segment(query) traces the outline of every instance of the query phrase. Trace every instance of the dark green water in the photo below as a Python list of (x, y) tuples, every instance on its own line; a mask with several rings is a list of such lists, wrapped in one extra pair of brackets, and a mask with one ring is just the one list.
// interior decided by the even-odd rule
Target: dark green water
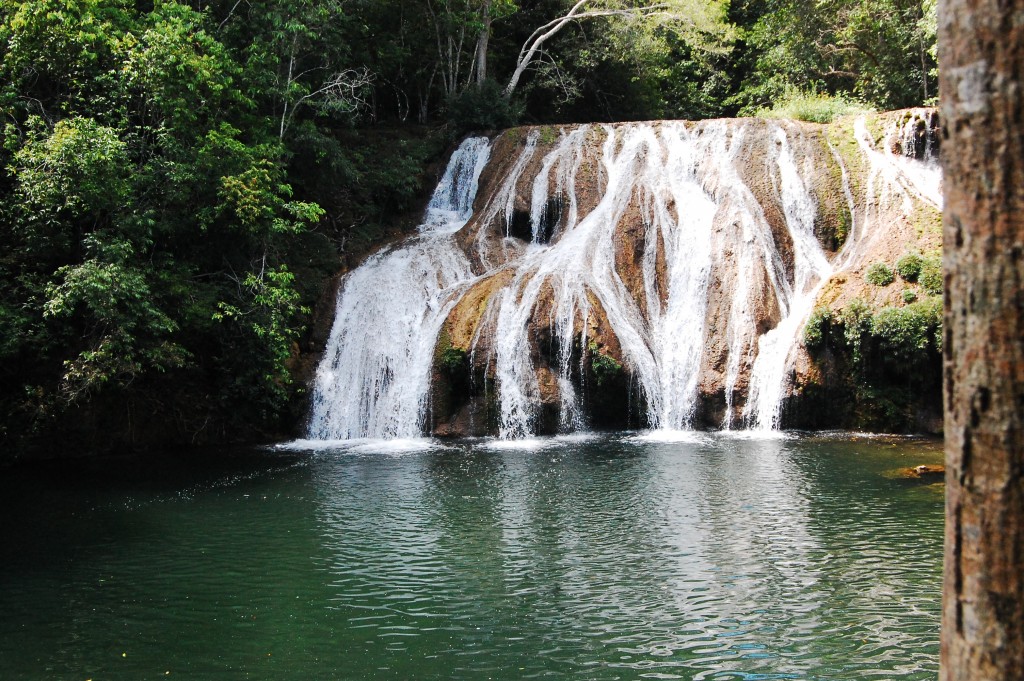
[(82, 464), (43, 471), (0, 471), (4, 526), (0, 565), (0, 678), (9, 679), (129, 680), (158, 679), (661, 679), (935, 679), (937, 671), (943, 490), (892, 476), (894, 468), (941, 461), (940, 444), (925, 441), (834, 437), (746, 440), (706, 435), (689, 442), (650, 442), (617, 436), (584, 441), (546, 441), (532, 448), (498, 449), (484, 441), (408, 451), (362, 447), (324, 451), (253, 451), (153, 463)]

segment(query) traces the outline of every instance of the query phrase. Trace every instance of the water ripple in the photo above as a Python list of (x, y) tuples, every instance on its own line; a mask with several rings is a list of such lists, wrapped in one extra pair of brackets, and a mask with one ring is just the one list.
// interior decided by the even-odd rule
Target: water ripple
[(39, 499), (47, 532), (26, 533), (0, 564), (0, 654), (7, 678), (148, 678), (169, 671), (199, 679), (516, 679), (550, 677), (592, 679), (934, 679), (937, 670), (942, 496), (885, 474), (895, 468), (939, 460), (935, 444), (882, 438), (802, 437), (769, 440), (708, 436), (662, 440), (626, 435), (567, 440), (544, 439), (540, 447), (509, 449), (486, 440), (395, 451), (361, 444), (333, 450), (266, 452), (266, 474), (252, 467), (162, 488), (156, 483)]

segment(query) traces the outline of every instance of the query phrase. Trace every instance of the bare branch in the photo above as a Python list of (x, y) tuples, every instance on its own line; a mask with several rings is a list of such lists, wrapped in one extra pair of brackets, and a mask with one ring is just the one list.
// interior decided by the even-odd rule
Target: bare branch
[(592, 0), (579, 0), (567, 13), (537, 28), (526, 41), (521, 49), (514, 72), (504, 92), (505, 96), (509, 96), (515, 91), (521, 77), (546, 41), (556, 35), (569, 23), (593, 18), (619, 16), (626, 17), (646, 17), (662, 14), (669, 16), (678, 16), (668, 11), (672, 6), (668, 3), (659, 3), (637, 7), (617, 9), (598, 9), (584, 11), (584, 7)]
[(343, 113), (349, 114), (354, 113), (368, 106), (366, 95), (367, 89), (375, 80), (374, 74), (366, 67), (361, 67), (344, 70), (333, 75), (319, 88), (304, 95), (294, 102), (287, 114), (287, 121), (283, 121), (281, 132), (282, 138), (295, 114), (302, 104), (310, 100), (317, 98), (321, 99), (324, 106)]
[(237, 0), (230, 10), (225, 18), (219, 23), (217, 30), (220, 31), (232, 17), (235, 11), (244, 0)]

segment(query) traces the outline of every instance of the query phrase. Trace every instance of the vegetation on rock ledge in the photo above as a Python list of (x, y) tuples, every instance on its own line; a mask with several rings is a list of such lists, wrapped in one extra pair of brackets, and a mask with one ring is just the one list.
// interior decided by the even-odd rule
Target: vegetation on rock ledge
[[(898, 432), (919, 427), (914, 410), (925, 409), (936, 414), (941, 414), (942, 299), (936, 295), (902, 306), (887, 306), (874, 310), (862, 300), (856, 298), (838, 311), (819, 306), (812, 313), (803, 331), (804, 345), (829, 376), (824, 382), (807, 387), (812, 403), (815, 399), (831, 405), (831, 417), (836, 426), (891, 432)], [(846, 405), (837, 410), (834, 405)]]

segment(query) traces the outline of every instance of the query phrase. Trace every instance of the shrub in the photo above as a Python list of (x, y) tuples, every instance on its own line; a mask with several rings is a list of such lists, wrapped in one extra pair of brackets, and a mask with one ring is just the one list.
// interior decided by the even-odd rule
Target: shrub
[(520, 102), (505, 96), (502, 87), (494, 80), (487, 80), (481, 85), (472, 85), (448, 102), (448, 118), (458, 133), (480, 130), (491, 130), (507, 128), (516, 125), (522, 115), (524, 107)]
[(865, 276), (865, 280), (871, 284), (882, 287), (887, 286), (892, 283), (894, 279), (894, 275), (891, 269), (886, 264), (878, 262), (871, 265), (867, 270)]
[(558, 142), (560, 135), (559, 129), (554, 126), (545, 126), (540, 129), (539, 141), (543, 146), (551, 146)]
[(844, 339), (853, 352), (854, 361), (859, 361), (863, 336), (871, 329), (871, 312), (869, 306), (862, 300), (858, 298), (851, 301), (840, 313), (840, 319), (843, 325)]
[(909, 282), (916, 282), (921, 272), (924, 260), (919, 254), (913, 253), (903, 255), (897, 262), (896, 271), (900, 277)]
[(610, 356), (600, 352), (596, 343), (592, 341), (587, 345), (592, 354), (591, 366), (597, 386), (601, 386), (606, 380), (612, 379), (622, 372), (622, 364)]
[(819, 123), (830, 123), (837, 117), (871, 112), (871, 108), (860, 102), (840, 96), (835, 96), (813, 92), (803, 92), (795, 89), (789, 91), (770, 108), (757, 110), (756, 115), (763, 118), (779, 118), (800, 120)]
[(905, 289), (902, 293), (902, 300), (906, 303), (912, 303), (917, 300), (917, 293), (911, 289)]
[(938, 298), (931, 298), (902, 308), (887, 307), (878, 312), (871, 320), (871, 333), (878, 341), (881, 349), (885, 350), (898, 360), (911, 363), (921, 358), (923, 351), (928, 349), (930, 342), (937, 341), (941, 333), (942, 315), (942, 304)]
[(465, 367), (467, 362), (467, 355), (466, 351), (455, 347), (449, 346), (440, 352), (439, 364), (444, 371), (449, 374), (455, 374)]
[(941, 260), (937, 258), (928, 258), (923, 261), (921, 271), (919, 277), (919, 282), (924, 290), (930, 295), (935, 296), (941, 295), (943, 291), (943, 280)]
[(831, 321), (831, 313), (829, 309), (825, 307), (816, 307), (809, 318), (804, 329), (803, 338), (804, 345), (811, 350), (821, 347), (824, 343), (827, 332), (827, 328)]

